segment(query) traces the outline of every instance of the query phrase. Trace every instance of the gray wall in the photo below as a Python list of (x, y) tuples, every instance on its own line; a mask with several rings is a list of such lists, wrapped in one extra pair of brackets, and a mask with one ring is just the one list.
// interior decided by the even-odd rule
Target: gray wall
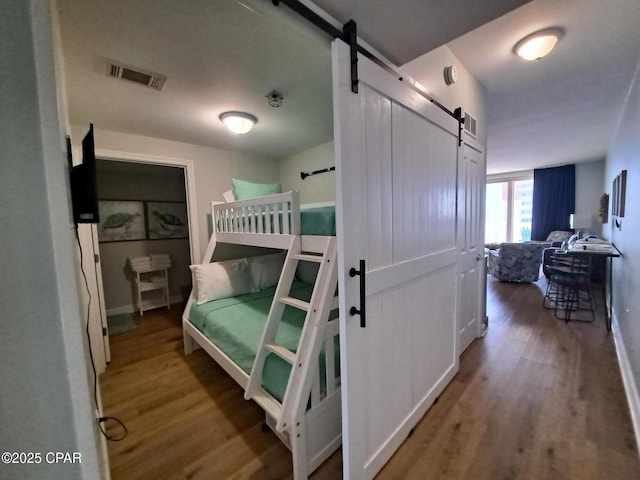
[[(637, 71), (621, 117), (618, 123), (618, 129), (609, 149), (606, 162), (606, 191), (611, 194), (613, 180), (623, 169), (627, 169), (626, 204), (625, 217), (620, 219), (621, 229), (614, 228), (612, 218), (604, 228), (604, 233), (622, 253), (622, 257), (613, 260), (613, 307), (614, 315), (629, 363), (635, 391), (635, 398), (638, 402), (638, 385), (640, 385), (640, 320), (640, 251), (638, 244), (640, 233), (640, 158), (640, 85), (640, 73)], [(609, 211), (611, 213), (611, 200)], [(636, 410), (640, 405), (635, 405)]]
[(75, 233), (71, 227), (66, 164), (57, 110), (49, 2), (45, 0), (4, 0), (0, 5), (0, 129), (2, 174), (0, 178), (0, 220), (2, 227), (0, 294), (2, 333), (0, 337), (0, 380), (2, 387), (0, 398), (0, 444), (2, 452), (80, 452), (82, 463), (71, 465), (50, 464), (45, 461), (30, 465), (0, 465), (0, 478), (15, 479), (101, 478), (97, 450), (97, 424), (94, 418), (83, 324), (79, 307), (76, 259)]
[[(451, 110), (461, 106), (464, 110), (475, 118), (477, 122), (477, 133), (476, 137), (479, 143), (485, 146), (487, 145), (486, 130), (486, 94), (484, 89), (458, 59), (449, 48), (445, 45), (423, 55), (402, 66), (401, 69), (418, 82), (435, 98)], [(455, 65), (458, 71), (458, 80), (453, 85), (446, 85), (443, 75), (444, 68), (450, 65)]]
[[(139, 155), (191, 161), (194, 165), (197, 218), (200, 252), (194, 256), (200, 260), (206, 251), (211, 232), (211, 201), (223, 201), (222, 193), (232, 188), (231, 177), (267, 183), (280, 181), (279, 165), (277, 160), (226, 150), (113, 131), (95, 129), (96, 149), (117, 152), (124, 158)], [(87, 126), (73, 126), (72, 139), (81, 139)], [(237, 254), (231, 249), (219, 248), (219, 259)]]
[[(151, 240), (100, 243), (100, 250), (105, 303), (108, 313), (120, 313), (134, 311), (137, 303), (134, 285), (134, 276), (127, 264), (127, 258), (154, 253), (165, 253), (171, 256), (173, 266), (169, 270), (170, 297), (177, 301), (181, 301), (181, 287), (190, 288), (191, 278), (189, 268), (190, 260), (189, 239), (163, 239)], [(98, 160), (98, 191), (101, 199), (116, 200), (128, 200), (186, 202), (184, 173), (182, 168), (125, 162)]]
[(279, 163), (280, 171), (280, 180), (284, 191), (296, 190), (300, 192), (301, 203), (310, 203), (330, 201), (335, 201), (335, 172), (328, 172), (308, 177), (302, 180), (300, 175), (300, 171), (309, 172), (335, 166), (334, 149), (334, 142), (332, 141), (280, 159)]

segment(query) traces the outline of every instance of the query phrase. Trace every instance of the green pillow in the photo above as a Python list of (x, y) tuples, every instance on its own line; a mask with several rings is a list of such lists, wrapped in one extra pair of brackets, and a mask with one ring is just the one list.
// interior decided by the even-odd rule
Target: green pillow
[(232, 178), (233, 189), (235, 198), (237, 200), (242, 200), (274, 194), (282, 193), (282, 187), (280, 183), (264, 184), (255, 183), (243, 180)]

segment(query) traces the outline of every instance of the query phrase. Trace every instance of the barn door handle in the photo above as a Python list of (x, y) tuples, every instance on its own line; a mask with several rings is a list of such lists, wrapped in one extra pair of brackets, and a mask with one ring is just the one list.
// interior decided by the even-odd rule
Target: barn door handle
[(360, 315), (360, 324), (361, 328), (366, 328), (366, 294), (365, 271), (365, 260), (359, 260), (359, 266), (360, 270), (356, 270), (353, 266), (349, 271), (349, 276), (353, 278), (357, 275), (361, 276), (360, 277), (360, 309), (357, 309), (354, 305), (350, 308), (349, 312), (351, 316)]

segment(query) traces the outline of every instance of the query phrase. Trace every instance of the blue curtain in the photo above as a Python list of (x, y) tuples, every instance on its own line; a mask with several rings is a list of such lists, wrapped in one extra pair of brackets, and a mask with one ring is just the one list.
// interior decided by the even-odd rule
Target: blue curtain
[(532, 240), (544, 241), (550, 232), (556, 230), (569, 230), (569, 215), (575, 212), (575, 164), (566, 166), (534, 170), (533, 200), (532, 211), (532, 231), (531, 236)]

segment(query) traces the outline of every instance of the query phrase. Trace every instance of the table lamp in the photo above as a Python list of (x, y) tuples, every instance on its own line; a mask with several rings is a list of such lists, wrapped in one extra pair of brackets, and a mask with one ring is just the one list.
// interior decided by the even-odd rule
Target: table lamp
[(590, 229), (592, 225), (591, 215), (587, 214), (576, 213), (570, 214), (570, 218), (569, 220), (570, 224), (570, 228), (574, 229), (578, 235), (578, 239), (583, 237), (582, 231), (585, 230)]

